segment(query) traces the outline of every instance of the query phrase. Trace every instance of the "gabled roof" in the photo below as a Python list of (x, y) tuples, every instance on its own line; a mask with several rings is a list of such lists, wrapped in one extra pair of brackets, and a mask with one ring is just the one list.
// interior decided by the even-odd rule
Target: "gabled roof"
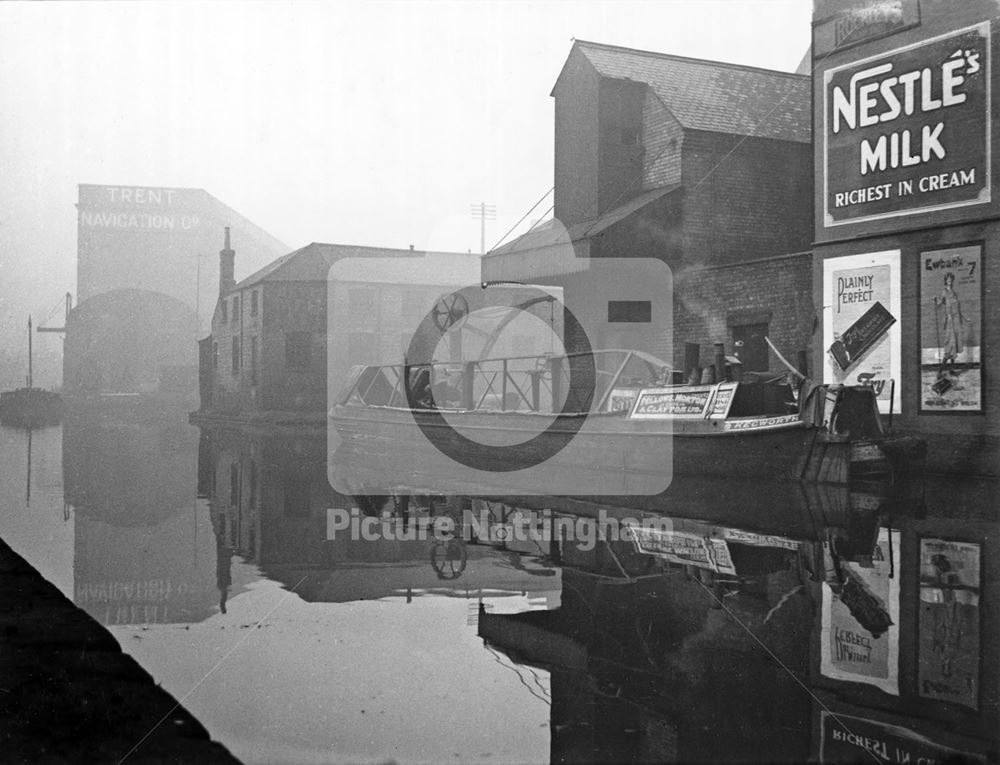
[[(284, 255), (236, 284), (233, 290), (240, 290), (264, 282), (293, 281), (326, 281), (330, 270), (334, 263), (345, 258), (382, 258), (419, 257), (427, 255), (446, 254), (455, 255), (459, 253), (433, 253), (404, 249), (322, 243), (315, 242)], [(478, 261), (479, 255), (460, 253), (472, 259)]]
[(806, 143), (811, 140), (810, 77), (803, 75), (632, 49), (579, 40), (575, 40), (572, 50), (580, 52), (602, 77), (646, 83), (686, 129), (779, 139)]

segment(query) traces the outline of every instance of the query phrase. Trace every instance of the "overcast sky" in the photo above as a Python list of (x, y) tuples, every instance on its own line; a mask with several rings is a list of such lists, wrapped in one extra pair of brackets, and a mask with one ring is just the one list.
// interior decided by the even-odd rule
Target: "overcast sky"
[(433, 2), (307, 3), (0, 3), (0, 314), (3, 343), (28, 311), (45, 314), (67, 289), (75, 293), (76, 189), (77, 183), (193, 187), (206, 190), (293, 248), (314, 241), (457, 250), (479, 249), (479, 224), (470, 217), (470, 205), (483, 201), (496, 206), (498, 220), (488, 225), (488, 248), (552, 185), (552, 86), (575, 38), (790, 71), (795, 69), (808, 46), (811, 3), (807, 0), (596, 2)]

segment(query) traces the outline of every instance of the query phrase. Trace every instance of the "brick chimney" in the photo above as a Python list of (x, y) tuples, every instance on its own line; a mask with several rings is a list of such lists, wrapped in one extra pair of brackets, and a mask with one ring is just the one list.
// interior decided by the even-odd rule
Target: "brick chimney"
[(220, 266), (219, 291), (221, 295), (225, 294), (235, 286), (236, 282), (234, 276), (235, 251), (230, 247), (230, 229), (227, 225), (225, 228), (225, 239), (224, 248), (219, 252)]

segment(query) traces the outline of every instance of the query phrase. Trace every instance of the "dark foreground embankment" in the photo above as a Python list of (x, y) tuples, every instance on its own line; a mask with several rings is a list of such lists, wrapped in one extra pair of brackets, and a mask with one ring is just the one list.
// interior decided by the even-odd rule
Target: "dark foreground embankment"
[(207, 731), (144, 671), (98, 623), (75, 606), (0, 539), (0, 761), (9, 762), (163, 763), (237, 763), (224, 747), (210, 740)]

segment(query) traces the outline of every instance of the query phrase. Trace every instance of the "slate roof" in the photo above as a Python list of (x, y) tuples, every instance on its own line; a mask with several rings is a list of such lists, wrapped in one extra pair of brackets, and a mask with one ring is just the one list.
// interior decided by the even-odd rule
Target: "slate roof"
[(626, 48), (579, 40), (573, 45), (603, 77), (646, 83), (685, 128), (697, 130), (770, 138), (807, 143), (811, 140), (810, 77), (802, 75)]
[(265, 281), (326, 281), (331, 267), (336, 261), (346, 258), (397, 258), (442, 255), (462, 255), (478, 261), (478, 254), (454, 253), (434, 253), (403, 249), (321, 243), (314, 242), (299, 249), (286, 254), (237, 283), (232, 290), (240, 290)]

